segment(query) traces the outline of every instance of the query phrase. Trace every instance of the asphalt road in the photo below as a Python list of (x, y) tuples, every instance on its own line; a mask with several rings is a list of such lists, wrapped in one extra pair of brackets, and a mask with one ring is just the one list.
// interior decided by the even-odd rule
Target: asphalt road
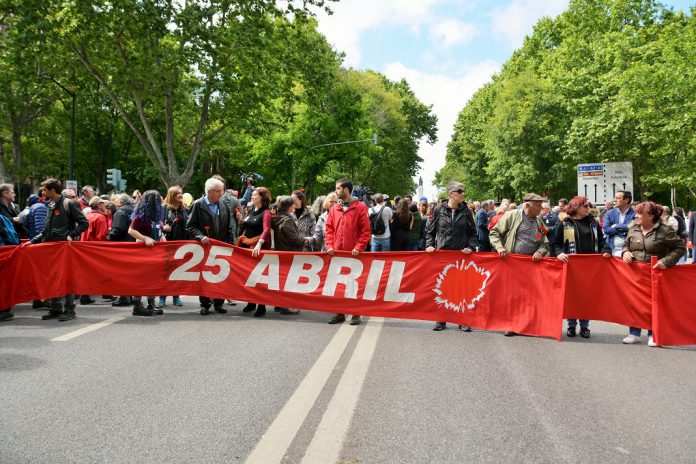
[(16, 308), (16, 320), (0, 324), (0, 463), (231, 463), (237, 462), (334, 463), (696, 463), (696, 348), (650, 348), (645, 344), (629, 346), (620, 344), (627, 328), (594, 321), (591, 339), (550, 340), (527, 337), (507, 337), (487, 332), (462, 333), (453, 326), (437, 334), (426, 322), (372, 319), (358, 327), (327, 325), (328, 315), (303, 310), (299, 316), (282, 316), (270, 310), (264, 319), (241, 313), (241, 305), (229, 306), (227, 315), (199, 316), (195, 298), (186, 297), (184, 308), (166, 308), (164, 316), (145, 318), (130, 317), (130, 309), (99, 304), (77, 307), (78, 318), (70, 322), (40, 321), (41, 312), (22, 304)]

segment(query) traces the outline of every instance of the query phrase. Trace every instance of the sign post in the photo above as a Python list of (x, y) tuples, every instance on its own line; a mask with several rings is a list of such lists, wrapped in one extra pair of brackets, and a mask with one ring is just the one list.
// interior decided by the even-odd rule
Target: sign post
[(633, 168), (631, 162), (615, 162), (609, 163), (579, 164), (577, 168), (578, 190), (578, 195), (584, 196), (595, 204), (602, 204), (608, 201), (613, 201), (616, 192), (620, 190), (624, 190), (633, 192)]

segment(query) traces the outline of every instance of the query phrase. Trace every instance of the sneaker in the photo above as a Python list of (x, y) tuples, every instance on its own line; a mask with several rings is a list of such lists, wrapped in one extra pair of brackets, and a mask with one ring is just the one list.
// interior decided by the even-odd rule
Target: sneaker
[(133, 304), (128, 297), (119, 297), (116, 301), (112, 302), (112, 306), (115, 307), (123, 307), (130, 306)]
[(266, 312), (266, 308), (265, 305), (258, 305), (258, 306), (253, 316), (254, 317), (261, 317), (265, 316)]
[(160, 297), (156, 306), (156, 309), (163, 309), (165, 306), (166, 308), (166, 298)]
[(657, 347), (660, 346), (655, 343), (652, 335), (650, 335), (648, 339), (648, 346), (653, 347)]
[(571, 337), (571, 338), (576, 336), (576, 327), (568, 327), (566, 333), (567, 337)]
[(341, 314), (336, 314), (330, 318), (328, 322), (328, 324), (334, 324), (341, 323), (345, 321), (345, 315)]
[(180, 297), (177, 296), (173, 298), (173, 302), (175, 306), (183, 306), (183, 303)]
[(472, 328), (469, 326), (463, 325), (459, 325), (459, 330), (465, 332), (472, 332)]
[(276, 311), (280, 313), (278, 314), (285, 315), (298, 315), (300, 312), (301, 311), (287, 308), (280, 308)]
[(150, 309), (146, 309), (142, 302), (140, 301), (139, 301), (134, 304), (133, 308), (132, 313), (135, 316), (152, 316), (154, 312)]
[(441, 331), (445, 329), (446, 327), (446, 323), (444, 322), (436, 322), (432, 330), (435, 331)]
[(59, 322), (63, 322), (74, 319), (76, 316), (75, 310), (65, 311), (62, 315), (59, 316)]
[(49, 313), (42, 316), (42, 320), (49, 320), (59, 318), (63, 313), (62, 311), (50, 310), (49, 309)]
[(590, 329), (588, 328), (581, 328), (580, 332), (580, 336), (583, 338), (588, 339), (590, 338)]
[(629, 335), (622, 340), (622, 343), (627, 344), (637, 344), (641, 343), (640, 338), (641, 337), (637, 336), (629, 334)]
[(355, 326), (360, 325), (361, 323), (361, 316), (359, 315), (353, 315), (351, 318), (350, 325)]
[(13, 320), (15, 316), (14, 312), (7, 310), (9, 311), (4, 311), (0, 312), (0, 322), (4, 322)]
[(200, 310), (200, 314), (204, 316), (211, 314), (209, 308), (202, 306)]

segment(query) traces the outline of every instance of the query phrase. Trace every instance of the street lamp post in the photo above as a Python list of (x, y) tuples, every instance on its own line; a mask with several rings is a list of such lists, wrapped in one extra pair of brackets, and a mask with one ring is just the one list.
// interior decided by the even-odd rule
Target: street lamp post
[(69, 176), (70, 180), (74, 180), (74, 155), (75, 133), (75, 118), (76, 96), (75, 87), (73, 87), (71, 91), (56, 80), (49, 74), (44, 73), (40, 76), (45, 79), (50, 80), (71, 96), (72, 100), (71, 123), (71, 136), (70, 147), (69, 170)]
[[(377, 134), (372, 134), (372, 138), (368, 139), (360, 140), (349, 141), (330, 143), (317, 145), (313, 147), (307, 149), (307, 151), (311, 151), (315, 149), (323, 147), (334, 146), (359, 143), (372, 142), (373, 145), (377, 146)], [(296, 163), (293, 162), (292, 181), (292, 191), (296, 190), (295, 189), (296, 171)]]

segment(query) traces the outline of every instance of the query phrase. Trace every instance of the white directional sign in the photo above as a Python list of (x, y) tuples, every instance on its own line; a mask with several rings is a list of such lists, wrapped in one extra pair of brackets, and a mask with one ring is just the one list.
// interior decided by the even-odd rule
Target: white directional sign
[(608, 201), (613, 201), (616, 191), (621, 190), (625, 190), (633, 192), (633, 168), (631, 162), (615, 162), (609, 163), (579, 164), (577, 169), (578, 185), (578, 195), (585, 196), (595, 204), (602, 204)]

